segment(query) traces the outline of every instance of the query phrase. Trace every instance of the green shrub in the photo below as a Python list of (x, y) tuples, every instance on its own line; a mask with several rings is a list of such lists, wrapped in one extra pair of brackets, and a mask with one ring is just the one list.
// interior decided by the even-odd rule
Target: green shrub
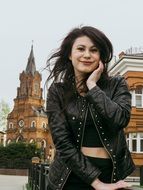
[(36, 144), (31, 144), (20, 142), (18, 143), (11, 143), (6, 146), (7, 147), (1, 146), (0, 147), (0, 168), (28, 168), (30, 166), (31, 160), (33, 156), (40, 156), (35, 154), (40, 150), (36, 148)]

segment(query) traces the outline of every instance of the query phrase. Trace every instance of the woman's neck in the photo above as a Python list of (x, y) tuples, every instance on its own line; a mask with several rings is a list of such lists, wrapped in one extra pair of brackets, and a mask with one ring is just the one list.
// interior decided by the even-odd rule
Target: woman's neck
[(88, 90), (86, 85), (87, 75), (83, 74), (85, 75), (75, 76), (75, 78), (76, 88), (79, 94), (83, 96), (84, 96), (87, 91)]

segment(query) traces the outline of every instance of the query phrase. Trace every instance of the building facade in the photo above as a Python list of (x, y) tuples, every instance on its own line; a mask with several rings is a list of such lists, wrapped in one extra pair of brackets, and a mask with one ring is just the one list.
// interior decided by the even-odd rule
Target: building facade
[(126, 53), (122, 52), (119, 56), (119, 60), (115, 63), (110, 64), (109, 67), (109, 71), (110, 75), (114, 76), (115, 75), (120, 75), (124, 76), (128, 84), (130, 92), (132, 96), (132, 105), (131, 118), (127, 128), (125, 130), (126, 137), (129, 149), (132, 155), (135, 165), (140, 167), (143, 163), (143, 53), (135, 53), (129, 52), (131, 53)]
[(54, 149), (51, 136), (49, 130), (48, 125), (48, 121), (47, 117), (45, 113), (44, 102), (45, 102), (42, 96), (41, 79), (42, 81), (41, 75), (36, 69), (35, 61), (34, 56), (33, 50), (33, 46), (32, 45), (27, 65), (25, 70), (21, 73), (19, 78), (20, 80), (20, 87), (17, 88), (17, 96), (14, 100), (14, 107), (11, 113), (9, 113), (7, 120), (8, 120), (7, 125), (7, 129), (6, 134), (7, 138), (6, 142), (8, 143), (13, 142), (17, 142), (21, 141), (31, 143), (36, 143), (38, 147), (43, 149), (46, 154), (48, 158), (52, 159)]
[(0, 145), (1, 145), (5, 146), (6, 136), (4, 131), (0, 131)]

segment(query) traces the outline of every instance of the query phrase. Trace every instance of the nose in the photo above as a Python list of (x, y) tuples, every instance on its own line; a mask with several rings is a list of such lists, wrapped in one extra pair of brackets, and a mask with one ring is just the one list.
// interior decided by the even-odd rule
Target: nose
[(84, 53), (84, 57), (86, 58), (90, 58), (91, 54), (90, 56), (90, 51), (88, 50), (87, 49)]

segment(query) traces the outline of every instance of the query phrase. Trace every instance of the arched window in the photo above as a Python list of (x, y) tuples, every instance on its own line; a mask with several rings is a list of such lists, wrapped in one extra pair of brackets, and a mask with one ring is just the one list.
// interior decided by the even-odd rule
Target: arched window
[(36, 127), (36, 122), (34, 121), (31, 122), (31, 127), (34, 128)]
[(7, 144), (10, 144), (12, 141), (13, 140), (9, 139), (7, 140)]
[(29, 143), (34, 143), (35, 142), (34, 139), (30, 139)]
[(13, 123), (11, 122), (9, 122), (8, 128), (11, 129), (13, 128)]
[(46, 148), (46, 140), (43, 139), (41, 143), (41, 146), (44, 148)]
[(16, 142), (22, 142), (23, 140), (23, 136), (21, 135), (17, 137)]
[(42, 122), (42, 128), (46, 129), (46, 123), (44, 122)]

